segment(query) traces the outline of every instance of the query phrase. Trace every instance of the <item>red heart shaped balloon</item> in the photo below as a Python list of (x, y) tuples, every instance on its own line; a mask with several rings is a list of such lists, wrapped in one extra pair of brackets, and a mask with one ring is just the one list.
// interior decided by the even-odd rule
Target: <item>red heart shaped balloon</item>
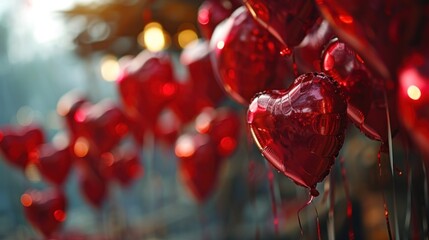
[(48, 181), (57, 185), (62, 185), (67, 178), (73, 163), (73, 155), (72, 151), (68, 145), (64, 148), (59, 148), (51, 144), (45, 144), (39, 147), (37, 156), (36, 160), (36, 164), (38, 168), (41, 175)]
[(107, 152), (117, 145), (128, 132), (128, 122), (126, 117), (116, 104), (108, 100), (104, 100), (94, 105), (88, 104), (88, 103), (83, 106), (76, 112), (75, 117), (78, 123), (82, 125), (84, 130), (82, 136), (88, 139), (94, 149), (93, 150), (99, 153)]
[(311, 189), (311, 194), (316, 196), (318, 193), (315, 188), (317, 183), (323, 180), (328, 173), (343, 143), (347, 118), (346, 113), (347, 104), (337, 83), (325, 74), (319, 73), (308, 73), (298, 77), (288, 90), (268, 91), (259, 94), (255, 97), (249, 107), (248, 114), (248, 122), (252, 136), (265, 158), (278, 170), (298, 184)]
[(75, 140), (77, 137), (82, 135), (82, 131), (81, 127), (77, 122), (75, 116), (76, 112), (84, 105), (88, 102), (85, 96), (81, 93), (75, 90), (72, 90), (61, 97), (57, 105), (57, 111), (60, 116), (64, 117), (66, 125), (70, 133), (72, 140)]
[(119, 182), (122, 186), (126, 187), (130, 186), (133, 181), (137, 179), (143, 175), (143, 168), (140, 163), (140, 159), (138, 154), (135, 150), (125, 149), (121, 149), (111, 153), (109, 152), (105, 153), (101, 156), (102, 160), (106, 166), (106, 167), (110, 168), (111, 175), (113, 179)]
[(356, 50), (359, 55), (368, 63), (368, 65), (385, 79), (390, 79), (396, 75), (397, 67), (401, 62), (405, 53), (407, 53), (410, 47), (427, 42), (420, 36), (426, 31), (420, 27), (425, 27), (425, 17), (427, 14), (427, 5), (424, 1), (404, 0), (395, 1), (375, 0), (352, 0), (348, 1), (334, 0), (318, 0), (316, 2), (325, 18), (329, 21), (336, 31), (341, 39), (347, 43)]
[(155, 125), (154, 134), (155, 138), (169, 145), (169, 146), (174, 145), (178, 137), (183, 126), (184, 125), (182, 121), (176, 114), (176, 113), (169, 109), (165, 109), (160, 115), (156, 126)]
[(0, 130), (0, 149), (3, 153), (5, 159), (14, 166), (18, 167), (24, 170), (29, 163), (36, 157), (37, 153), (37, 147), (44, 143), (45, 137), (41, 127), (34, 125), (27, 126), (14, 126), (2, 127)]
[(198, 25), (202, 35), (206, 39), (211, 39), (214, 30), (217, 25), (225, 19), (229, 17), (232, 13), (239, 5), (235, 1), (221, 0), (206, 0), (200, 5), (198, 12)]
[(279, 54), (280, 50), (279, 46), (276, 40), (270, 35), (268, 31), (256, 23), (248, 11), (243, 6), (234, 12), (230, 18), (219, 24), (214, 33), (210, 43), (212, 51), (214, 69), (217, 71), (218, 77), (226, 92), (237, 102), (247, 106), (253, 96), (258, 92), (270, 89), (276, 89), (283, 88), (285, 84), (282, 76), (276, 75), (278, 66), (286, 68), (283, 57)]
[(230, 156), (236, 149), (238, 145), (240, 132), (240, 120), (238, 116), (233, 111), (226, 108), (222, 108), (216, 109), (209, 108), (204, 110), (196, 119), (195, 123), (195, 127), (198, 132), (209, 135), (213, 142), (215, 143), (217, 151), (217, 155), (223, 158)]
[(310, 0), (243, 0), (244, 4), (250, 11), (253, 17), (276, 38), (281, 43), (283, 47), (282, 51), (285, 53), (290, 53), (292, 48), (300, 44), (308, 32), (313, 26), (319, 17), (319, 15), (316, 5)]
[(118, 79), (119, 92), (127, 114), (131, 118), (140, 124), (146, 125), (149, 129), (153, 128), (159, 115), (164, 107), (173, 100), (177, 90), (176, 82), (173, 75), (173, 68), (169, 54), (161, 52), (155, 53), (144, 51), (137, 56), (127, 65)]
[(398, 103), (399, 110), (402, 122), (417, 145), (423, 152), (429, 156), (429, 152), (428, 148), (429, 144), (429, 78), (429, 58), (427, 53), (426, 55), (419, 53), (414, 53), (406, 59), (403, 64), (399, 73), (399, 80)]
[(84, 165), (81, 169), (80, 175), (79, 173), (78, 178), (79, 188), (81, 193), (85, 200), (92, 206), (96, 208), (101, 208), (101, 207), (105, 200), (108, 192), (107, 181), (98, 171), (100, 171), (89, 165)]
[(189, 134), (184, 134), (177, 140), (175, 148), (175, 153), (179, 160), (179, 164), (178, 168), (180, 177), (185, 185), (189, 190), (197, 201), (201, 203), (207, 199), (213, 191), (217, 183), (219, 173), (222, 161), (216, 155), (216, 148), (208, 135), (198, 134), (193, 135)]
[(33, 190), (29, 190), (24, 193), (21, 197), (21, 202), (24, 208), (24, 212), (28, 220), (32, 226), (42, 233), (44, 237), (49, 238), (54, 232), (58, 230), (66, 219), (66, 213), (67, 203), (66, 198), (64, 194), (58, 190), (49, 189), (43, 191)]

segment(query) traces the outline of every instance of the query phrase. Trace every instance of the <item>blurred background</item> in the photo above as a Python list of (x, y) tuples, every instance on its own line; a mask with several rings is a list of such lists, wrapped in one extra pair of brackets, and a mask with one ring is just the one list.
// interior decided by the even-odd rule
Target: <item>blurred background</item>
[[(350, 123), (344, 145), (330, 175), (317, 187), (321, 195), (299, 213), (302, 226), (302, 236), (297, 216), (298, 210), (308, 202), (308, 190), (300, 187), (268, 166), (248, 136), (245, 116), (247, 109), (226, 98), (218, 105), (232, 109), (240, 119), (240, 132), (237, 149), (225, 161), (221, 168), (216, 186), (208, 198), (202, 201), (195, 197), (181, 179), (178, 172), (178, 158), (175, 153), (174, 142), (161, 142), (148, 135), (138, 153), (143, 171), (128, 187), (112, 182), (101, 206), (94, 207), (80, 194), (78, 169), (73, 167), (63, 186), (68, 202), (66, 219), (56, 237), (66, 239), (310, 239), (316, 239), (319, 231), (323, 239), (388, 239), (387, 212), (393, 232), (398, 231), (405, 239), (414, 234), (415, 239), (423, 239), (428, 228), (427, 187), (426, 169), (420, 156), (394, 140), (393, 146), (395, 162), (393, 177), (387, 155), (379, 151), (381, 143), (369, 140)], [(17, 0), (13, 1), (0, 1), (0, 126), (14, 125), (21, 126), (36, 123), (42, 126), (48, 142), (64, 138), (66, 126), (56, 107), (62, 96), (71, 90), (77, 90), (85, 94), (90, 101), (95, 103), (105, 99), (121, 103), (116, 82), (125, 62), (145, 49), (152, 51), (166, 51), (172, 59), (175, 77), (185, 80), (189, 74), (179, 61), (182, 50), (191, 42), (202, 37), (197, 22), (198, 9), (203, 1), (194, 0)], [(20, 196), (28, 189), (45, 189), (52, 185), (43, 180), (34, 165), (21, 170), (5, 161), (0, 161), (0, 239), (43, 239), (42, 235), (29, 224), (23, 210)], [(133, 140), (128, 136), (122, 142), (129, 143)], [(397, 217), (392, 212), (395, 205), (397, 209)], [(191, 129), (192, 122), (182, 129)], [(379, 154), (382, 164), (379, 169)]]

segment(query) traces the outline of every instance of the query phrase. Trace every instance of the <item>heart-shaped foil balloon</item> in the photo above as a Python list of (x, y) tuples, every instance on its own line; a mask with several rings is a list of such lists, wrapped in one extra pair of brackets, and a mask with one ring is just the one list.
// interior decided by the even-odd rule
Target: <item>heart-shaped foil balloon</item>
[(99, 169), (94, 168), (89, 164), (85, 165), (81, 165), (80, 171), (78, 176), (78, 180), (80, 192), (86, 201), (92, 206), (96, 208), (101, 208), (108, 193), (107, 179), (100, 174)]
[(109, 100), (104, 100), (94, 105), (87, 103), (78, 109), (75, 115), (75, 118), (78, 124), (82, 125), (83, 130), (82, 137), (85, 137), (90, 142), (92, 149), (100, 154), (108, 151), (115, 147), (128, 132), (128, 122), (126, 116), (117, 105)]
[(209, 135), (212, 140), (217, 146), (217, 155), (223, 158), (227, 157), (234, 153), (238, 145), (241, 126), (240, 125), (240, 120), (235, 112), (227, 108), (221, 108), (217, 109), (207, 108), (202, 113), (197, 116), (195, 123), (195, 129), (200, 133)]
[(248, 122), (253, 139), (264, 156), (275, 168), (298, 184), (310, 189), (312, 195), (317, 196), (316, 184), (324, 179), (329, 172), (343, 143), (347, 119), (346, 110), (347, 106), (346, 101), (338, 84), (330, 77), (322, 73), (308, 73), (298, 77), (292, 85), (286, 90), (267, 91), (259, 94), (254, 98), (248, 109)]
[(59, 186), (63, 184), (67, 178), (73, 163), (73, 155), (72, 151), (69, 146), (64, 147), (60, 148), (52, 144), (44, 144), (38, 148), (38, 153), (35, 162), (38, 168), (40, 173), (46, 180)]
[(44, 143), (45, 137), (41, 127), (34, 125), (30, 125), (28, 126), (6, 126), (0, 128), (0, 149), (4, 156), (6, 160), (14, 166), (18, 167), (23, 170), (24, 170), (29, 163), (36, 157), (37, 153), (37, 149), (40, 145)]
[(398, 103), (399, 110), (402, 122), (415, 142), (426, 155), (429, 156), (429, 148), (428, 150), (429, 142), (429, 54), (414, 53), (406, 59), (403, 64), (399, 73), (399, 80)]
[(397, 68), (402, 61), (404, 55), (409, 51), (410, 47), (427, 43), (428, 38), (421, 37), (427, 32), (428, 24), (425, 23), (428, 9), (427, 1), (409, 0), (388, 1), (384, 0), (351, 0), (347, 1), (337, 0), (319, 0), (315, 1), (324, 17), (327, 19), (336, 31), (341, 40), (347, 43), (356, 50), (369, 66), (385, 79), (391, 79), (396, 76)]
[(202, 134), (184, 134), (177, 140), (175, 148), (175, 153), (179, 160), (179, 164), (178, 168), (180, 177), (185, 185), (199, 203), (203, 203), (211, 194), (214, 190), (217, 183), (221, 165), (223, 161), (217, 157), (215, 144), (211, 141), (209, 136)]
[(152, 129), (155, 125), (159, 115), (166, 105), (173, 100), (176, 94), (177, 89), (176, 82), (173, 75), (173, 66), (170, 58), (168, 54), (164, 52), (153, 53), (148, 51), (143, 51), (128, 64), (126, 66), (118, 79), (119, 91), (123, 103), (125, 107), (125, 111), (129, 117), (133, 119), (140, 124), (147, 125), (147, 128)]
[(284, 63), (283, 58), (280, 54), (280, 48), (276, 40), (270, 35), (268, 31), (254, 21), (252, 17), (245, 7), (240, 7), (226, 20), (218, 25), (212, 37), (210, 44), (212, 51), (212, 57), (214, 68), (222, 85), (225, 90), (233, 99), (239, 103), (247, 106), (254, 95), (259, 92), (270, 89), (280, 89), (285, 87), (283, 76), (277, 76), (277, 69), (279, 65), (283, 68), (288, 67)]
[(48, 237), (51, 237), (54, 232), (58, 230), (66, 219), (66, 213), (67, 203), (65, 195), (61, 191), (52, 189), (42, 191), (34, 190), (29, 190), (24, 193), (21, 197), (21, 203), (23, 206), (25, 215), (32, 226), (43, 234), (46, 239), (52, 239)]
[[(372, 104), (373, 82), (371, 74), (365, 66), (361, 58), (349, 47), (344, 43), (336, 39), (331, 41), (324, 51), (322, 57), (322, 66), (323, 70), (339, 83), (346, 97), (348, 105), (347, 112), (349, 117), (358, 128), (365, 132), (370, 126), (365, 125), (365, 119)], [(365, 134), (369, 135), (373, 135), (372, 130)]]
[(235, 9), (239, 6), (235, 0), (231, 1), (227, 0), (206, 0), (200, 5), (198, 12), (198, 25), (202, 35), (204, 38), (210, 40), (212, 36), (214, 30), (217, 25), (225, 19), (229, 17)]
[(300, 44), (308, 32), (313, 26), (319, 17), (319, 13), (316, 6), (313, 1), (309, 0), (243, 0), (244, 4), (250, 11), (253, 17), (277, 39), (282, 45), (282, 53), (290, 53), (292, 48)]

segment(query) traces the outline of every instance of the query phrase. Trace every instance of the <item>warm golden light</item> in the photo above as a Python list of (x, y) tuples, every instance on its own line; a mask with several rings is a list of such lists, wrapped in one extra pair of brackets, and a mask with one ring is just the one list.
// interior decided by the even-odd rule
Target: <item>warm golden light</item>
[(216, 44), (218, 45), (216, 45), (219, 50), (223, 49), (225, 44), (224, 41), (220, 41)]
[(155, 52), (160, 51), (164, 48), (166, 44), (166, 40), (164, 34), (162, 26), (159, 23), (155, 22), (151, 22), (146, 25), (143, 32), (138, 36), (138, 41), (140, 45), (145, 47), (150, 51)]
[(27, 207), (31, 206), (33, 201), (32, 202), (32, 198), (28, 193), (27, 195), (26, 193), (22, 195), (20, 199), (22, 204), (25, 207)]
[(194, 30), (190, 29), (186, 29), (182, 31), (178, 34), (178, 41), (179, 45), (181, 48), (185, 48), (188, 44), (198, 39), (198, 35), (197, 34)]
[(407, 92), (408, 96), (413, 100), (417, 100), (420, 99), (421, 95), (421, 91), (417, 86), (413, 85), (412, 85), (408, 87)]
[(41, 181), (41, 177), (39, 172), (35, 164), (29, 164), (25, 169), (24, 173), (27, 179), (31, 182), (39, 182)]
[(89, 144), (87, 139), (82, 137), (79, 137), (76, 141), (74, 145), (74, 152), (77, 157), (84, 157), (88, 154), (89, 148)]
[(115, 81), (118, 77), (120, 73), (120, 66), (116, 57), (111, 55), (106, 55), (101, 61), (101, 74), (104, 80), (109, 81)]
[(177, 157), (189, 157), (193, 155), (195, 151), (195, 146), (192, 137), (190, 136), (184, 135), (186, 136), (181, 136), (177, 141), (175, 149), (175, 153)]

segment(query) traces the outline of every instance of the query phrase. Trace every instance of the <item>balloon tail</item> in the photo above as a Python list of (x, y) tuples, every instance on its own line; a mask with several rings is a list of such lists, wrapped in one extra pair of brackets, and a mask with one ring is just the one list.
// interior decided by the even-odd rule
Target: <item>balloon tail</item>
[(292, 54), (292, 64), (294, 76), (297, 77), (299, 76), (298, 69), (296, 62), (295, 54)]
[[(389, 212), (387, 207), (385, 195), (384, 191), (382, 191), (382, 195), (384, 211), (384, 215), (386, 223), (388, 234), (389, 240), (393, 240), (392, 233), (389, 218)], [(381, 181), (382, 176), (382, 172), (381, 157), (381, 146), (380, 149), (377, 155), (378, 159), (379, 175)]]
[(353, 213), (353, 209), (352, 202), (350, 196), (349, 185), (348, 180), (346, 174), (346, 170), (344, 166), (344, 159), (342, 156), (340, 159), (341, 175), (343, 182), (343, 183), (345, 194), (347, 205), (347, 210), (346, 212), (349, 225), (349, 229), (348, 234), (350, 240), (351, 240), (355, 239), (355, 235), (353, 227), (353, 221), (352, 217)]
[(299, 209), (297, 213), (298, 221), (300, 229), (301, 236), (303, 237), (304, 235), (304, 233), (300, 217), (300, 212), (306, 207), (311, 204), (314, 198), (314, 195), (310, 193), (310, 197), (308, 201)]
[(317, 230), (318, 240), (321, 240), (321, 230), (320, 226), (319, 215), (316, 207), (314, 207), (316, 215), (316, 222)]
[(270, 170), (268, 173), (269, 186), (271, 198), (272, 210), (273, 218), (273, 222), (275, 233), (278, 237), (279, 231), (278, 226), (279, 222), (278, 217), (276, 200), (274, 188), (274, 175), (272, 169), (270, 169)]

